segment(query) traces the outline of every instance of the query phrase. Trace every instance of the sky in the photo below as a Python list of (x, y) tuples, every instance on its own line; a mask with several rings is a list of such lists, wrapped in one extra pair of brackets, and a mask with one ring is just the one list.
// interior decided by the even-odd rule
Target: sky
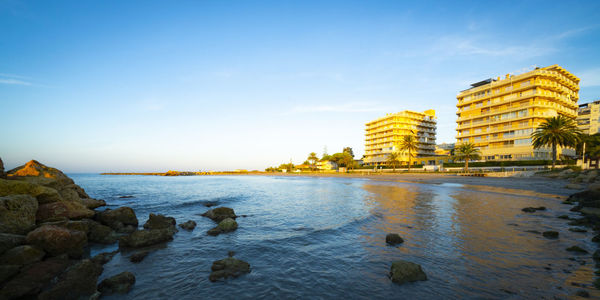
[(358, 159), (364, 152), (365, 123), (394, 111), (435, 109), (438, 117), (437, 142), (455, 142), (456, 94), (473, 83), (491, 77), (522, 73), (533, 68), (557, 64), (581, 78), (580, 104), (600, 99), (600, 1), (160, 1), (0, 1), (0, 155), (8, 170), (33, 159), (68, 172), (91, 172), (259, 169), (290, 162), (302, 163), (311, 152), (332, 154), (350, 146)]

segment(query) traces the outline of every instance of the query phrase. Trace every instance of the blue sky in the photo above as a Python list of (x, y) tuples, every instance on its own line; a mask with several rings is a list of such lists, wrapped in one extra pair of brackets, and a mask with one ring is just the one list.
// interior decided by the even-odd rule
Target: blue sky
[(334, 153), (349, 145), (360, 158), (364, 150), (364, 123), (392, 111), (436, 109), (438, 117), (438, 142), (454, 142), (457, 93), (473, 82), (510, 73), (520, 73), (534, 66), (560, 65), (581, 78), (580, 103), (600, 99), (600, 1), (475, 1), (471, 2), (387, 1), (22, 1), (0, 0), (0, 115), (0, 156), (8, 167), (15, 167), (32, 158), (70, 172), (259, 169), (289, 161), (301, 163), (310, 151)]

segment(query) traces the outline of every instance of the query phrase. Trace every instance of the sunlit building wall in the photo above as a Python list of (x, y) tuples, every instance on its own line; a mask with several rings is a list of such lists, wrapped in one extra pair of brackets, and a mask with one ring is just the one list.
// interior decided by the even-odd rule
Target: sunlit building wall
[(417, 153), (413, 153), (413, 156), (430, 156), (434, 155), (436, 138), (436, 123), (435, 110), (429, 110), (422, 112), (406, 111), (391, 113), (370, 122), (366, 123), (365, 144), (365, 152), (364, 165), (383, 165), (387, 164), (389, 153), (396, 152), (400, 153), (400, 162), (408, 162), (408, 153), (399, 149), (400, 144), (406, 135), (414, 134), (418, 142), (418, 148)]
[(600, 100), (593, 102), (579, 105), (578, 113), (577, 118), (577, 123), (578, 127), (583, 133), (592, 135), (600, 132)]
[[(558, 65), (553, 65), (548, 67), (540, 68), (518, 75), (507, 75), (503, 78), (489, 79), (472, 84), (470, 88), (460, 92), (457, 96), (457, 134), (456, 139), (457, 145), (466, 142), (470, 142), (480, 149), (482, 156), (486, 160), (550, 159), (551, 148), (533, 149), (531, 134), (546, 118), (561, 115), (573, 119), (577, 118), (579, 83), (580, 79)], [(574, 155), (574, 149), (559, 149), (559, 154), (568, 155)]]

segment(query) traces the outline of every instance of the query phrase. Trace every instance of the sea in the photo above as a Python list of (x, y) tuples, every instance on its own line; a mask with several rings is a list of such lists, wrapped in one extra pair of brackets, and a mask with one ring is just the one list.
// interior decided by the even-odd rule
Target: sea
[[(563, 214), (575, 219), (579, 215), (568, 210), (573, 206), (561, 204), (565, 197), (528, 191), (451, 183), (433, 184), (358, 178), (279, 176), (182, 176), (178, 177), (81, 174), (68, 174), (93, 198), (106, 200), (109, 209), (125, 206), (133, 208), (142, 227), (150, 213), (174, 217), (178, 224), (193, 219), (198, 225), (193, 231), (179, 230), (172, 241), (149, 248), (152, 252), (140, 263), (131, 263), (128, 258), (134, 251), (121, 251), (105, 266), (99, 281), (125, 271), (133, 272), (137, 281), (129, 294), (108, 296), (104, 299), (411, 299), (505, 299), (570, 297), (583, 288), (594, 296), (599, 296), (591, 286), (595, 269), (591, 254), (598, 246), (590, 241), (594, 234), (569, 231), (568, 221), (557, 217)], [(228, 257), (228, 251), (251, 265), (251, 273), (216, 283), (208, 280), (212, 262)], [(205, 234), (216, 223), (200, 215), (210, 209), (207, 205), (226, 206), (235, 210), (239, 227), (236, 231), (215, 236)], [(396, 260), (404, 260), (419, 264), (427, 275), (428, 280), (397, 285), (389, 279), (390, 265)], [(386, 245), (385, 238), (387, 233), (399, 233), (405, 242), (395, 246)], [(91, 245), (90, 255), (116, 250), (116, 245)], [(587, 249), (589, 254), (575, 254), (564, 249), (574, 245)], [(549, 230), (559, 231), (559, 239), (547, 239), (540, 233)], [(545, 206), (544, 212), (524, 213), (521, 208)]]

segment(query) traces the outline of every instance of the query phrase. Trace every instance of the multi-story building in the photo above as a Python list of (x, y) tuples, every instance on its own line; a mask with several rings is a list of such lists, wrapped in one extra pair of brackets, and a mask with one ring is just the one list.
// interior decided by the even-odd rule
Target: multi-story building
[(408, 153), (399, 149), (400, 144), (406, 135), (414, 135), (418, 142), (418, 148), (417, 153), (411, 153), (414, 157), (434, 155), (436, 136), (436, 119), (434, 110), (429, 110), (422, 112), (406, 111), (391, 113), (370, 122), (366, 123), (366, 131), (364, 165), (387, 165), (388, 155), (393, 152), (399, 152), (401, 162), (408, 162)]
[(600, 100), (598, 100), (593, 102), (579, 105), (577, 119), (576, 118), (578, 127), (583, 133), (592, 135), (600, 132)]
[[(540, 68), (518, 75), (508, 75), (503, 79), (488, 79), (472, 84), (470, 88), (460, 92), (457, 96), (457, 144), (470, 142), (480, 149), (482, 156), (486, 160), (550, 159), (551, 148), (533, 149), (531, 134), (546, 118), (560, 115), (575, 119), (577, 115), (577, 104), (580, 79), (556, 64), (548, 67)], [(574, 155), (574, 149), (559, 149), (559, 154), (568, 155)]]

